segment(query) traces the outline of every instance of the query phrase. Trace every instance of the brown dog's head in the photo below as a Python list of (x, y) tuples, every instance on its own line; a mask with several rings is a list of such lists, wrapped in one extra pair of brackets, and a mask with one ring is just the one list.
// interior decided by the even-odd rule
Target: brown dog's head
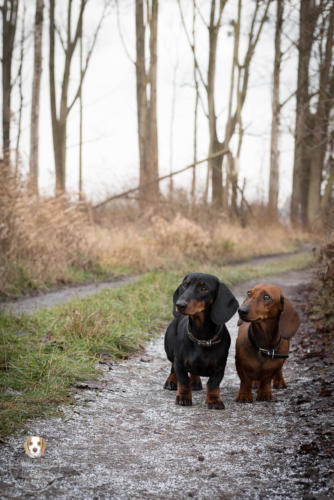
[(279, 318), (279, 332), (282, 338), (288, 339), (293, 336), (296, 332), (300, 323), (299, 315), (288, 299), (284, 297), (280, 288), (274, 285), (266, 284), (258, 284), (247, 292), (247, 296), (238, 311), (242, 321), (251, 322), (265, 322), (266, 320)]

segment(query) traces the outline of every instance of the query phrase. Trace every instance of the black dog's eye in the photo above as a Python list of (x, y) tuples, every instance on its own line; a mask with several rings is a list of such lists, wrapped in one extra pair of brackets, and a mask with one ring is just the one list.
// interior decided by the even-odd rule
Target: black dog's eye
[(263, 296), (263, 300), (266, 301), (272, 300), (271, 299), (271, 298), (268, 294), (264, 294)]
[(247, 291), (247, 296), (250, 297), (251, 297), (252, 294), (251, 291)]
[(203, 293), (204, 292), (208, 291), (207, 287), (203, 286), (201, 286), (200, 289)]

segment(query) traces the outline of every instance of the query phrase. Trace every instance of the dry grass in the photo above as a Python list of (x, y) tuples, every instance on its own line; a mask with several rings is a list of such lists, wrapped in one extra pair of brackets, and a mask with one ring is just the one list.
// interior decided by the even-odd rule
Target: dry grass
[(63, 278), (68, 266), (76, 262), (81, 254), (85, 254), (87, 247), (85, 228), (88, 222), (82, 207), (69, 202), (64, 196), (53, 198), (40, 198), (28, 194), (24, 186), (7, 175), (6, 182), (2, 182), (0, 189), (0, 211), (2, 215), (0, 227), (0, 289), (2, 294), (8, 294), (18, 282), (24, 280), (30, 282), (25, 285), (31, 289), (40, 287), (41, 283), (54, 282)]
[(89, 240), (97, 258), (101, 263), (116, 266), (122, 265), (138, 271), (149, 271), (155, 269), (167, 269), (172, 266), (180, 267), (190, 260), (199, 263), (208, 261), (217, 264), (241, 260), (254, 256), (293, 251), (299, 243), (310, 239), (310, 235), (298, 230), (286, 227), (278, 223), (261, 225), (254, 222), (246, 227), (242, 227), (237, 221), (233, 223), (226, 220), (196, 220), (180, 212), (167, 217), (161, 214), (149, 216), (142, 215), (141, 219), (122, 221), (109, 217), (112, 222), (108, 225), (104, 224), (90, 229)]
[(94, 214), (94, 221), (88, 205), (70, 202), (65, 196), (46, 198), (31, 196), (23, 184), (1, 172), (3, 180), (0, 189), (0, 209), (2, 216), (0, 226), (0, 294), (5, 295), (16, 294), (24, 290), (33, 290), (59, 282), (71, 280), (68, 270), (70, 265), (86, 270), (95, 263), (111, 268), (127, 270), (131, 272), (143, 272), (158, 269), (177, 269), (193, 263), (192, 267), (209, 263), (216, 265), (260, 255), (291, 251), (302, 241), (311, 238), (307, 234), (261, 218), (261, 224), (257, 223), (254, 216), (244, 228), (238, 221), (232, 222), (221, 212), (214, 211), (209, 207), (197, 206), (190, 212), (189, 204), (177, 202), (169, 203), (165, 201), (147, 209), (139, 210), (134, 201), (126, 201)]

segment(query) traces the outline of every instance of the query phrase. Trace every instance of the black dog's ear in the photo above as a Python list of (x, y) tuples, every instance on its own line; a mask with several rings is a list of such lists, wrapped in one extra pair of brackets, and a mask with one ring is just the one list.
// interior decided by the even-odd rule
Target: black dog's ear
[(214, 323), (218, 325), (226, 323), (235, 313), (239, 307), (239, 303), (231, 292), (226, 286), (226, 285), (220, 282), (217, 294), (215, 301), (212, 306), (211, 313), (211, 318)]
[(179, 297), (182, 285), (182, 284), (186, 279), (188, 275), (186, 276), (185, 276), (182, 282), (175, 291), (173, 295), (173, 313), (174, 317), (177, 317), (181, 314), (176, 311), (176, 303)]

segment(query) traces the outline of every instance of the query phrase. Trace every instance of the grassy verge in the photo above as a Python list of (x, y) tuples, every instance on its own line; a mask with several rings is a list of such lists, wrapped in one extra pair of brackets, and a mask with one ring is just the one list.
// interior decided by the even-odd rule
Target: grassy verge
[[(0, 313), (0, 387), (1, 391), (0, 410), (0, 434), (8, 434), (23, 426), (26, 419), (41, 415), (56, 410), (58, 404), (71, 400), (70, 384), (78, 380), (83, 380), (97, 375), (96, 362), (99, 357), (114, 359), (119, 359), (138, 349), (140, 345), (162, 330), (171, 318), (171, 298), (174, 290), (186, 272), (194, 270), (192, 266), (180, 273), (155, 271), (144, 276), (134, 283), (119, 289), (105, 290), (93, 296), (30, 315), (13, 316), (8, 314)], [(230, 286), (246, 280), (306, 267), (312, 262), (312, 256), (303, 254), (286, 259), (282, 262), (276, 261), (257, 267), (247, 265), (219, 267), (207, 266), (206, 271), (217, 275)]]

